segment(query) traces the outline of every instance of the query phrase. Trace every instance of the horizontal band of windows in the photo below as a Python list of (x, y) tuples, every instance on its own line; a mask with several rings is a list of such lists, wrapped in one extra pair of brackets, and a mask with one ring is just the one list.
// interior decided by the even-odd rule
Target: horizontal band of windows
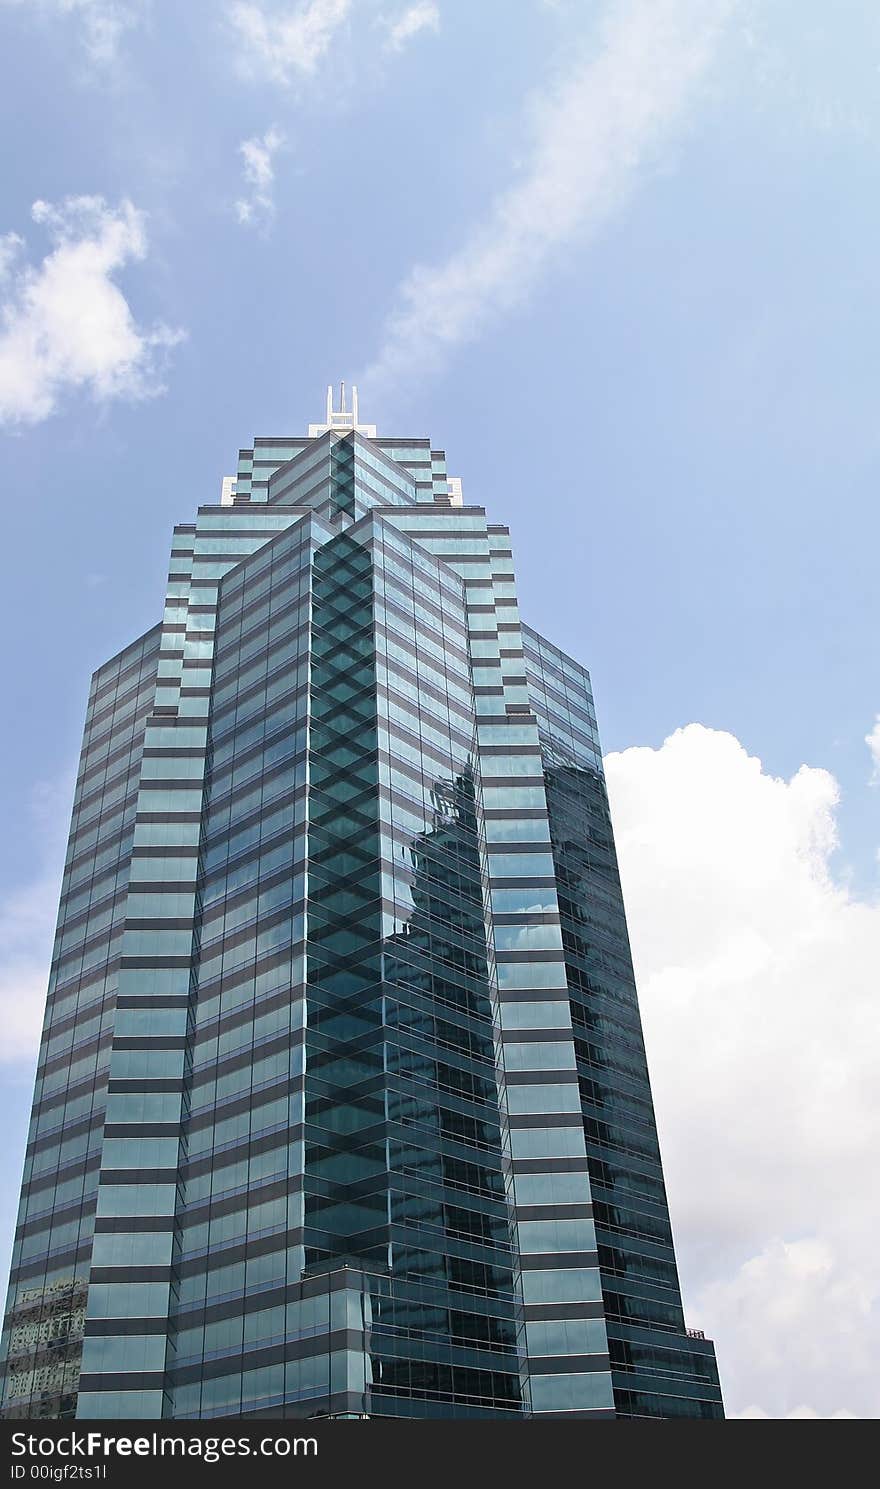
[[(382, 667), (377, 674), (376, 692), (380, 702), (391, 703), (417, 716), (422, 713), (438, 720), (446, 728), (453, 729), (456, 723), (469, 741), (473, 739), (473, 724), (472, 697), (478, 690), (472, 689), (464, 696), (459, 697), (455, 692), (441, 690), (416, 672), (412, 672), (398, 664), (393, 668)], [(410, 692), (402, 690), (408, 687)]]
[(173, 1272), (171, 1265), (150, 1265), (133, 1264), (125, 1266), (92, 1266), (89, 1275), (89, 1284), (125, 1284), (146, 1282), (171, 1283)]
[(151, 676), (155, 677), (156, 665), (162, 640), (162, 624), (160, 620), (153, 631), (149, 648), (136, 658), (117, 676), (101, 676), (101, 668), (92, 678), (86, 710), (86, 721), (91, 721), (116, 707), (125, 707), (132, 694), (148, 684)]
[(153, 971), (163, 969), (175, 969), (182, 970), (190, 968), (192, 959), (190, 955), (170, 954), (157, 954), (153, 956), (142, 954), (119, 957), (119, 967), (121, 971)]
[[(291, 960), (290, 947), (274, 950), (257, 957), (254, 961), (204, 981), (199, 982), (199, 1005), (203, 1004), (208, 998), (212, 999), (233, 992), (238, 988), (248, 987), (247, 999), (249, 1003), (254, 1004), (253, 986), (258, 983), (261, 977), (282, 966), (289, 967)], [(275, 996), (274, 987), (267, 996)], [(229, 1009), (230, 1016), (236, 1010)], [(288, 997), (290, 987), (288, 982)]]
[(578, 990), (573, 990), (571, 1005), (573, 1026), (578, 1067), (587, 1079), (591, 1078), (596, 1064), (604, 1065), (606, 1057), (615, 1067), (637, 1071), (640, 1077), (646, 1069), (646, 1056), (640, 1025), (630, 1024), (625, 1025), (605, 1012), (601, 1013), (582, 1002)]
[[(404, 611), (386, 597), (380, 606), (382, 618), (377, 620), (374, 633), (375, 657), (392, 670), (399, 664), (405, 667), (408, 660), (414, 672), (421, 674), (424, 669), (441, 678), (450, 674), (458, 686), (467, 688), (471, 661), (463, 627), (451, 629), (446, 621), (442, 630), (435, 631)], [(404, 653), (403, 660), (398, 656), (399, 651)]]
[(526, 663), (528, 674), (528, 683), (536, 704), (540, 703), (551, 714), (558, 709), (566, 722), (569, 718), (573, 725), (582, 729), (598, 744), (595, 713), (589, 692), (567, 684), (543, 672), (536, 671), (527, 650)]
[[(237, 747), (232, 755), (221, 760), (215, 752), (210, 788), (210, 803), (215, 806), (228, 799), (234, 799), (243, 787), (268, 774), (283, 762), (288, 765), (306, 755), (305, 719), (297, 719), (292, 709), (284, 709), (277, 721), (271, 714), (264, 722), (260, 736), (242, 747)], [(248, 775), (243, 774), (249, 763), (254, 767)]]
[(549, 1203), (543, 1204), (517, 1204), (515, 1211), (516, 1220), (524, 1222), (547, 1220), (576, 1220), (593, 1218), (594, 1206), (590, 1203)]
[(168, 1320), (165, 1315), (158, 1316), (87, 1318), (84, 1327), (84, 1338), (91, 1339), (110, 1337), (124, 1337), (163, 1334), (168, 1332)]
[(641, 1150), (623, 1147), (598, 1137), (585, 1128), (585, 1143), (588, 1160), (591, 1165), (612, 1163), (630, 1172), (633, 1176), (657, 1183), (663, 1183), (663, 1175), (659, 1157), (655, 1159)]
[[(113, 1036), (112, 1028), (107, 1028), (97, 1033), (91, 1034), (72, 1044), (37, 1066), (37, 1077), (43, 1084), (40, 1089), (40, 1101), (46, 1089), (45, 1081), (49, 1077), (88, 1057), (107, 1049), (112, 1042)], [(55, 1089), (50, 1086), (49, 1091)]]
[[(238, 1162), (260, 1157), (272, 1151), (286, 1149), (290, 1141), (290, 1127), (285, 1121), (275, 1123), (260, 1132), (241, 1135), (198, 1155), (189, 1156), (186, 1161), (181, 1163), (179, 1173), (182, 1180), (187, 1183), (211, 1174), (214, 1170), (232, 1166)], [(222, 1165), (218, 1165), (217, 1159), (222, 1153), (224, 1161)]]
[[(206, 819), (206, 836), (213, 843), (227, 827), (239, 827), (248, 814), (247, 805), (248, 798), (253, 795), (256, 800), (252, 811), (261, 810), (266, 813), (277, 804), (277, 800), (292, 798), (296, 800), (304, 791), (306, 775), (306, 751), (298, 741), (291, 741), (290, 753), (263, 766), (245, 779), (237, 782), (231, 791), (210, 791), (207, 802)], [(245, 815), (235, 819), (236, 809), (240, 814), (244, 805)]]
[[(77, 1162), (93, 1150), (89, 1139), (98, 1139), (103, 1127), (105, 1104), (103, 1090), (96, 1090), (94, 1094), (100, 1099), (93, 1110), (76, 1121), (63, 1124), (64, 1143), (83, 1141), (83, 1152), (75, 1154), (69, 1150), (69, 1157)], [(35, 1161), (39, 1157), (55, 1156), (63, 1168), (63, 1153), (59, 1150), (58, 1137), (61, 1127), (45, 1132), (40, 1132), (38, 1136), (29, 1140), (26, 1149), (27, 1158)], [(42, 1116), (43, 1106), (41, 1102), (39, 1111)], [(43, 1173), (42, 1165), (37, 1172)]]
[(277, 1255), (282, 1264), (286, 1262), (286, 1254), (289, 1248), (302, 1244), (303, 1232), (301, 1227), (290, 1228), (284, 1227), (262, 1237), (250, 1237), (204, 1249), (201, 1255), (182, 1256), (177, 1263), (176, 1272), (182, 1282), (193, 1276), (208, 1275), (232, 1265), (246, 1261), (250, 1263), (260, 1258)]
[(238, 821), (213, 834), (206, 833), (204, 853), (205, 890), (210, 891), (213, 879), (243, 867), (253, 858), (290, 842), (294, 864), (300, 862), (305, 853), (306, 825), (304, 820), (296, 821), (295, 810), (303, 801), (302, 787), (297, 787), (273, 802), (270, 813), (256, 808)]
[(566, 1356), (547, 1356), (529, 1355), (529, 1366), (530, 1374), (545, 1376), (574, 1373), (579, 1375), (594, 1372), (607, 1372), (610, 1367), (608, 1353), (597, 1353)]
[(581, 1173), (588, 1176), (590, 1171), (589, 1157), (566, 1155), (550, 1157), (527, 1158), (514, 1155), (511, 1166), (513, 1175), (529, 1176), (537, 1174), (572, 1173)]
[(240, 1211), (246, 1212), (249, 1207), (302, 1193), (303, 1176), (285, 1172), (280, 1176), (270, 1176), (265, 1180), (252, 1183), (245, 1183), (194, 1204), (187, 1204), (178, 1215), (184, 1231), (188, 1228), (211, 1222)]
[(566, 1044), (570, 1046), (572, 1041), (572, 1033), (570, 1028), (563, 1026), (558, 1028), (506, 1029), (501, 1029), (501, 1040), (503, 1045), (511, 1044), (516, 1045), (534, 1045), (539, 1048), (542, 1044)]
[[(503, 966), (530, 965), (536, 963), (550, 963), (565, 966), (565, 956), (561, 949), (532, 947), (521, 951), (500, 947), (496, 945), (496, 965)], [(559, 923), (553, 918), (531, 918), (518, 921), (520, 925), (545, 925), (555, 926)], [(502, 990), (502, 999), (513, 989)], [(506, 920), (503, 924), (516, 925), (516, 921)], [(548, 992), (553, 991), (552, 987)]]
[[(597, 1239), (604, 1265), (611, 1272), (616, 1270), (625, 1275), (641, 1275), (642, 1263), (647, 1267), (646, 1275), (652, 1275), (652, 1265), (655, 1261), (662, 1271), (671, 1276), (675, 1273), (676, 1263), (670, 1229), (664, 1239), (653, 1236), (637, 1234), (630, 1230), (612, 1232), (597, 1223)], [(626, 1265), (615, 1264), (611, 1259), (627, 1257)]]
[[(105, 1120), (104, 1135), (106, 1140), (150, 1139), (173, 1140), (177, 1144), (185, 1114), (178, 1099), (174, 1115), (160, 1120), (149, 1120), (145, 1117), (128, 1121), (118, 1120)], [(179, 1099), (181, 1092), (149, 1093), (138, 1091), (131, 1093), (123, 1092), (118, 1094), (145, 1095), (149, 1094), (168, 1095)], [(169, 1164), (177, 1163), (177, 1153), (168, 1148)], [(107, 1180), (114, 1184), (126, 1182), (118, 1178), (114, 1168), (112, 1179)], [(160, 1150), (160, 1156), (165, 1150)]]
[(609, 1038), (620, 1046), (621, 1052), (629, 1051), (639, 1061), (644, 1060), (644, 1043), (638, 1008), (631, 1009), (614, 1000), (608, 1000), (602, 994), (601, 989), (591, 988), (586, 992), (569, 977), (569, 989), (572, 1011), (572, 1020), (577, 1036), (583, 1039), (590, 1039), (595, 1044)]
[[(433, 764), (446, 774), (465, 768), (465, 763), (474, 750), (472, 720), (467, 728), (456, 728), (447, 719), (436, 722), (419, 714), (417, 703), (409, 702), (406, 708), (393, 715), (380, 713), (377, 721), (378, 737), (378, 759), (387, 767), (405, 765), (412, 771), (420, 762), (423, 772)], [(436, 728), (437, 738), (433, 738), (425, 729), (426, 722), (432, 733)], [(407, 717), (400, 717), (402, 711)]]
[(574, 1251), (538, 1253), (525, 1253), (520, 1256), (519, 1263), (523, 1274), (532, 1271), (557, 1271), (572, 1268), (597, 1268), (599, 1264), (598, 1252), (594, 1249), (581, 1252)]
[[(49, 1095), (41, 1093), (37, 1098), (41, 1118), (64, 1106), (68, 1101), (83, 1096), (93, 1095), (103, 1104), (110, 1059), (87, 1075)], [(65, 1120), (60, 1125), (65, 1127), (65, 1138), (67, 1124)], [(55, 1128), (53, 1135), (58, 1132), (59, 1128)]]
[(49, 1250), (36, 1257), (12, 1266), (10, 1273), (10, 1285), (36, 1277), (45, 1271), (50, 1263), (54, 1269), (73, 1271), (80, 1263), (88, 1263), (92, 1253), (92, 1237), (88, 1236), (85, 1240), (72, 1245), (67, 1245)]
[(121, 768), (108, 783), (100, 765), (93, 774), (93, 784), (88, 792), (77, 792), (72, 809), (66, 868), (69, 873), (72, 859), (82, 850), (82, 841), (90, 835), (93, 842), (99, 833), (106, 839), (108, 831), (107, 824), (118, 821), (132, 797), (136, 797), (138, 785), (140, 753), (143, 730), (133, 747), (125, 746)]
[(526, 1303), (524, 1307), (524, 1316), (526, 1321), (560, 1321), (568, 1319), (591, 1318), (602, 1318), (604, 1313), (604, 1303), (599, 1300), (595, 1301), (552, 1303), (547, 1302), (535, 1303)]
[(111, 965), (109, 971), (102, 966), (92, 968), (80, 977), (75, 978), (61, 990), (52, 987), (47, 997), (44, 1036), (48, 1053), (67, 1047), (67, 1039), (85, 1022), (97, 1019), (102, 1015), (111, 1015), (115, 1006), (117, 978), (116, 967)]
[[(217, 610), (216, 643), (214, 654), (215, 666), (224, 672), (227, 662), (234, 662), (240, 657), (242, 663), (250, 660), (250, 645), (256, 641), (263, 647), (268, 647), (271, 638), (277, 640), (279, 631), (286, 642), (306, 634), (309, 623), (309, 589), (304, 585), (295, 589), (284, 589), (281, 603), (273, 605), (274, 595), (261, 595), (233, 616), (229, 615), (226, 604)], [(285, 623), (296, 620), (291, 626)]]
[[(304, 669), (309, 657), (309, 618), (305, 613), (297, 625), (282, 636), (274, 637), (271, 646), (267, 637), (259, 638), (262, 645), (251, 644), (242, 649), (240, 656), (230, 652), (223, 663), (215, 663), (212, 675), (212, 691), (218, 709), (225, 706), (234, 698), (246, 696), (256, 684), (264, 687), (282, 682), (288, 677), (287, 690), (294, 680), (305, 681)], [(194, 658), (191, 664), (194, 668), (205, 664), (203, 659)]]
[(19, 1220), (15, 1227), (14, 1236), (16, 1244), (24, 1239), (33, 1239), (44, 1232), (48, 1235), (52, 1230), (82, 1219), (90, 1219), (94, 1214), (97, 1202), (97, 1194), (96, 1190), (63, 1204), (54, 1204), (41, 1211), (26, 1205), (23, 1218)]
[(173, 810), (155, 811), (149, 809), (149, 800), (145, 797), (145, 804), (139, 804), (139, 808), (134, 819), (135, 826), (155, 823), (170, 827), (177, 825), (183, 826), (200, 823), (202, 818), (200, 811), (177, 811)]
[(348, 1350), (360, 1353), (363, 1349), (363, 1335), (359, 1332), (340, 1330), (328, 1331), (321, 1334), (267, 1345), (258, 1341), (243, 1344), (237, 1351), (213, 1352), (219, 1357), (212, 1359), (210, 1354), (205, 1354), (199, 1363), (170, 1367), (168, 1374), (169, 1383), (178, 1386), (187, 1383), (221, 1379), (226, 1376), (309, 1358), (322, 1358), (335, 1351)]
[(304, 683), (295, 679), (293, 686), (274, 693), (263, 684), (258, 684), (248, 690), (247, 694), (233, 699), (220, 710), (212, 710), (212, 739), (215, 757), (223, 761), (229, 751), (234, 751), (239, 738), (258, 726), (271, 733), (275, 726), (275, 719), (295, 718), (299, 721), (305, 721), (308, 691)]
[(170, 1095), (182, 1093), (184, 1086), (183, 1077), (136, 1077), (134, 1078), (112, 1078), (107, 1081), (107, 1095), (124, 1095), (136, 1092), (140, 1094)]
[(112, 748), (98, 759), (90, 761), (89, 756), (95, 752), (93, 746), (81, 756), (74, 797), (75, 806), (80, 807), (84, 801), (114, 786), (135, 768), (141, 752), (148, 714), (145, 709), (145, 717), (131, 730), (130, 737), (120, 738), (117, 728), (108, 733), (108, 741), (118, 740)]
[[(205, 1013), (202, 998), (197, 1008), (197, 1023), (193, 1049), (194, 1071), (210, 1062), (199, 1057), (201, 1047), (238, 1027), (256, 1025), (261, 1017), (268, 1015), (279, 1008), (288, 1009), (291, 1005), (291, 992), (289, 980), (285, 978), (282, 983), (255, 996), (252, 989), (243, 1001), (234, 1007), (225, 1009), (208, 1017)], [(303, 1037), (305, 1030), (292, 1030), (290, 1034), (291, 1041)]]
[(647, 1073), (639, 1080), (628, 1077), (618, 1077), (607, 1080), (603, 1071), (601, 1078), (580, 1074), (581, 1087), (585, 1100), (597, 1107), (606, 1109), (613, 1114), (619, 1111), (625, 1119), (631, 1119), (634, 1123), (648, 1122), (653, 1126), (654, 1120), (653, 1105)]
[(449, 647), (449, 657), (456, 662), (464, 676), (469, 663), (465, 617), (460, 608), (455, 614), (447, 608), (441, 611), (423, 590), (419, 590), (417, 600), (401, 586), (391, 586), (386, 582), (382, 591), (377, 593), (374, 602), (376, 649), (380, 657), (385, 655), (389, 640), (399, 644), (415, 660), (418, 656), (418, 638), (425, 643), (425, 655), (442, 667), (445, 645)]
[[(29, 1214), (32, 1208), (35, 1216), (45, 1213), (51, 1213), (55, 1207), (54, 1198), (59, 1182), (71, 1183), (77, 1181), (84, 1184), (84, 1190), (93, 1195), (94, 1191), (89, 1188), (93, 1174), (97, 1182), (97, 1172), (100, 1167), (100, 1148), (96, 1146), (90, 1154), (64, 1165), (64, 1179), (60, 1181), (58, 1172), (51, 1171), (23, 1181), (21, 1189), (21, 1205), (26, 1206)], [(46, 1205), (45, 1201), (51, 1193), (53, 1197), (51, 1204)]]
[[(283, 1051), (295, 1049), (304, 1041), (306, 1030), (302, 1027), (289, 1027), (278, 1030), (272, 1030), (260, 1037), (252, 1038), (238, 1047), (219, 1054), (215, 1051), (200, 1061), (195, 1058), (200, 1046), (195, 1044), (193, 1051), (194, 1062), (192, 1068), (192, 1090), (194, 1094), (206, 1081), (234, 1072), (246, 1064), (252, 1063), (258, 1052), (261, 1059)], [(210, 1043), (216, 1043), (216, 1036)]]
[(217, 1097), (200, 1106), (193, 1106), (187, 1130), (195, 1134), (250, 1111), (258, 1111), (261, 1106), (269, 1103), (282, 1093), (291, 1099), (291, 1106), (300, 1109), (300, 1104), (293, 1100), (304, 1091), (304, 1076), (301, 1071), (287, 1069), (273, 1074), (265, 1079), (251, 1084), (245, 1089)]
[(71, 984), (95, 968), (104, 966), (119, 953), (125, 921), (123, 905), (118, 905), (116, 920), (94, 932), (91, 936), (67, 950), (54, 953), (51, 964), (50, 978), (53, 995), (61, 989), (69, 989)]
[(144, 1009), (169, 1010), (188, 1008), (190, 1000), (187, 994), (171, 995), (148, 993), (140, 994), (129, 993), (117, 995), (116, 1006), (119, 1011), (135, 1011)]
[(148, 667), (141, 670), (124, 693), (96, 700), (95, 706), (86, 715), (84, 734), (84, 750), (115, 733), (133, 720), (137, 719), (149, 712), (155, 688), (159, 656), (158, 645)]
[(139, 779), (136, 770), (128, 780), (125, 794), (111, 803), (105, 802), (103, 790), (94, 794), (89, 804), (90, 809), (87, 815), (81, 808), (72, 813), (69, 839), (70, 867), (86, 849), (100, 842), (120, 825), (127, 811), (132, 810), (137, 800), (139, 791)]
[[(96, 669), (92, 676), (88, 706), (93, 707), (103, 699), (126, 692), (132, 679), (142, 675), (155, 659), (161, 634), (161, 621), (159, 621), (141, 638)], [(122, 666), (121, 661), (130, 651), (132, 656)]]
[[(288, 877), (289, 891), (294, 897), (290, 902), (271, 909), (263, 909), (240, 924), (234, 924), (212, 935), (208, 934), (201, 943), (197, 963), (200, 967), (226, 953), (231, 957), (244, 945), (257, 939), (268, 936), (273, 929), (286, 925), (290, 928), (288, 938), (274, 941), (271, 950), (282, 944), (291, 947), (292, 956), (303, 955), (305, 948), (304, 929), (303, 925), (306, 906), (304, 877), (298, 874), (292, 881)], [(205, 931), (210, 932), (235, 908), (234, 904), (202, 924)], [(236, 898), (239, 905), (252, 899), (252, 891)], [(285, 885), (284, 879), (274, 874), (272, 881), (276, 887)], [(268, 892), (260, 882), (260, 895)]]
[(473, 740), (473, 700), (475, 691), (469, 685), (466, 691), (444, 687), (428, 681), (423, 674), (414, 673), (398, 665), (387, 665), (379, 657), (376, 669), (376, 690), (380, 705), (379, 716), (382, 721), (400, 722), (403, 728), (414, 727), (423, 719), (444, 737), (448, 734), (454, 740), (464, 735), (469, 747)]
[(175, 1217), (172, 1213), (167, 1215), (117, 1216), (96, 1216), (94, 1230), (95, 1236), (124, 1234), (129, 1235), (158, 1235), (173, 1232), (175, 1227)]

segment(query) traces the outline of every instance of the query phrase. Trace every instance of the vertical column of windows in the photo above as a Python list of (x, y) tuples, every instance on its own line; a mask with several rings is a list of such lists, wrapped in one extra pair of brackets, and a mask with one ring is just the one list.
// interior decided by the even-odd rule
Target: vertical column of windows
[(542, 749), (576, 1053), (579, 1097), (590, 1168), (601, 1279), (617, 1411), (624, 1416), (720, 1415), (721, 1405), (711, 1344), (689, 1339), (685, 1331), (643, 1040), (588, 673), (533, 632), (525, 633), (531, 690), (542, 731)]
[(173, 1417), (268, 1410), (310, 1388), (310, 1375), (321, 1361), (301, 1359), (301, 1319), (289, 1296), (303, 1273), (302, 1195), (304, 964), (304, 804), (311, 555), (316, 537), (308, 518), (282, 533), (221, 580), (217, 613), (208, 768), (202, 823), (191, 1034), (173, 1264), (174, 1289), (166, 1383)]
[(344, 532), (326, 543), (314, 557), (309, 736), (308, 904), (308, 1000), (305, 1183), (306, 1268), (350, 1257), (388, 1265), (388, 1204), (379, 892), (378, 795), (372, 565), (370, 550)]
[[(453, 551), (453, 539), (468, 509), (439, 510), (436, 533), (420, 532), (418, 542), (462, 575), (465, 585), (470, 656), (477, 714), (482, 801), (500, 1009), (500, 1058), (505, 1074), (532, 1410), (612, 1413), (613, 1400), (602, 1314), (602, 1301), (563, 952), (538, 733), (530, 707), (507, 529), (468, 528)], [(404, 527), (415, 520), (407, 513), (393, 519)]]
[(376, 526), (376, 638), (379, 705), (389, 1133), (391, 1138), (392, 1287), (390, 1295), (373, 1303), (381, 1335), (373, 1350), (373, 1411), (393, 1415), (515, 1415), (522, 1411), (512, 1253), (503, 1171), (502, 1136), (494, 1061), (493, 993), (485, 926), (474, 756), (474, 715), (462, 580), (396, 531), (411, 515), (386, 512)]
[(71, 1416), (76, 1407), (110, 1047), (115, 1014), (119, 946), (125, 910), (133, 812), (145, 719), (155, 686), (158, 633), (156, 629), (95, 673), (89, 699), (62, 889), (12, 1265), (4, 1344), (6, 1365), (3, 1395), (4, 1416)]
[[(186, 1150), (181, 1148), (190, 986), (196, 916), (196, 873), (207, 751), (206, 699), (211, 688), (217, 584), (242, 558), (229, 550), (222, 533), (199, 525), (175, 529), (154, 710), (146, 725), (127, 907), (120, 962), (119, 1007), (124, 1016), (115, 1033), (110, 1062), (108, 1102), (91, 1273), (108, 1315), (100, 1319), (89, 1302), (78, 1415), (158, 1417), (165, 1409), (164, 1392), (178, 1172)], [(155, 847), (173, 861), (174, 879), (155, 879)], [(138, 1313), (144, 1283), (152, 1284), (153, 1315)], [(254, 520), (245, 524), (259, 541), (271, 536)], [(123, 1362), (112, 1370), (106, 1362), (117, 1357)]]

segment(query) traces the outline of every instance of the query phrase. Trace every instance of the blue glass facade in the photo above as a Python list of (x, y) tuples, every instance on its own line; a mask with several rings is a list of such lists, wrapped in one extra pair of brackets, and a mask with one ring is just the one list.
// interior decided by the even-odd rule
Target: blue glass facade
[(508, 531), (460, 500), (431, 444), (330, 427), (309, 437), (262, 439), (240, 454), (234, 505), (208, 505), (174, 534), (163, 623), (95, 674), (87, 719), (25, 1171), (4, 1338), (6, 1416), (176, 1418), (221, 1416), (578, 1417), (723, 1415), (712, 1344), (685, 1330), (588, 673), (520, 622)]

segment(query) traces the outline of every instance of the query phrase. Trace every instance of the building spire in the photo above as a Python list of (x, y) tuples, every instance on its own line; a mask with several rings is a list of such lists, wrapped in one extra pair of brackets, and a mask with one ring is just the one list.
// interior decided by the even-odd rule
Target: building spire
[(356, 385), (351, 385), (351, 408), (346, 407), (346, 384), (342, 380), (339, 385), (339, 407), (334, 409), (334, 392), (332, 384), (327, 386), (326, 415), (324, 424), (309, 424), (308, 429), (309, 438), (318, 437), (331, 429), (343, 432), (355, 430), (370, 438), (376, 438), (376, 426), (359, 423), (358, 389)]

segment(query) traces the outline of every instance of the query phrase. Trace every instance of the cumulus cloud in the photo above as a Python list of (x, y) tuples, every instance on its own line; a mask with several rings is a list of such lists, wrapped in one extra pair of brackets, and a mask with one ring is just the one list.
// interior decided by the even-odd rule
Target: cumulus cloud
[(733, 1416), (880, 1416), (880, 1284), (876, 1264), (880, 1193), (872, 1179), (880, 1138), (877, 968), (880, 963), (880, 904), (859, 899), (835, 874), (837, 783), (827, 771), (804, 766), (789, 780), (775, 778), (731, 735), (692, 724), (670, 736), (659, 749), (634, 748), (607, 757), (608, 780), (689, 1322), (715, 1336), (728, 1409)]
[(308, 0), (299, 4), (268, 5), (265, 0), (237, 0), (229, 7), (228, 14), (242, 52), (242, 63), (247, 70), (261, 79), (267, 78), (282, 85), (289, 85), (295, 80), (313, 75), (336, 35), (348, 18), (352, 0)]
[(85, 389), (97, 400), (142, 398), (163, 390), (157, 371), (159, 355), (180, 340), (183, 333), (164, 326), (140, 327), (114, 278), (130, 263), (145, 259), (148, 250), (144, 216), (126, 199), (115, 209), (98, 196), (67, 197), (58, 207), (38, 200), (32, 207), (33, 221), (47, 230), (53, 247), (37, 266), (22, 261), (23, 241), (13, 233), (0, 242), (0, 424), (36, 423), (51, 415), (65, 390)]
[(284, 144), (284, 134), (273, 125), (263, 136), (252, 137), (239, 146), (247, 195), (235, 201), (235, 209), (238, 220), (242, 225), (267, 227), (273, 218), (275, 210), (274, 195), (274, 156)]
[(583, 55), (534, 100), (530, 113), (531, 141), (519, 179), (494, 199), (486, 218), (444, 264), (416, 267), (400, 287), (376, 361), (359, 381), (374, 387), (395, 384), (414, 371), (440, 365), (453, 348), (476, 338), (491, 322), (523, 301), (562, 245), (595, 232), (624, 201), (673, 128), (680, 123), (714, 55), (726, 19), (736, 0), (614, 0), (606, 15), (598, 49)]
[(402, 51), (409, 41), (423, 31), (428, 30), (435, 32), (439, 31), (440, 16), (438, 6), (430, 0), (418, 0), (418, 2), (409, 6), (398, 15), (385, 21), (388, 33), (388, 46), (395, 51)]
[(116, 60), (121, 36), (136, 23), (143, 8), (142, 0), (0, 0), (0, 5), (41, 13), (44, 17), (71, 16), (79, 20), (83, 42), (92, 60), (100, 64), (106, 64)]

